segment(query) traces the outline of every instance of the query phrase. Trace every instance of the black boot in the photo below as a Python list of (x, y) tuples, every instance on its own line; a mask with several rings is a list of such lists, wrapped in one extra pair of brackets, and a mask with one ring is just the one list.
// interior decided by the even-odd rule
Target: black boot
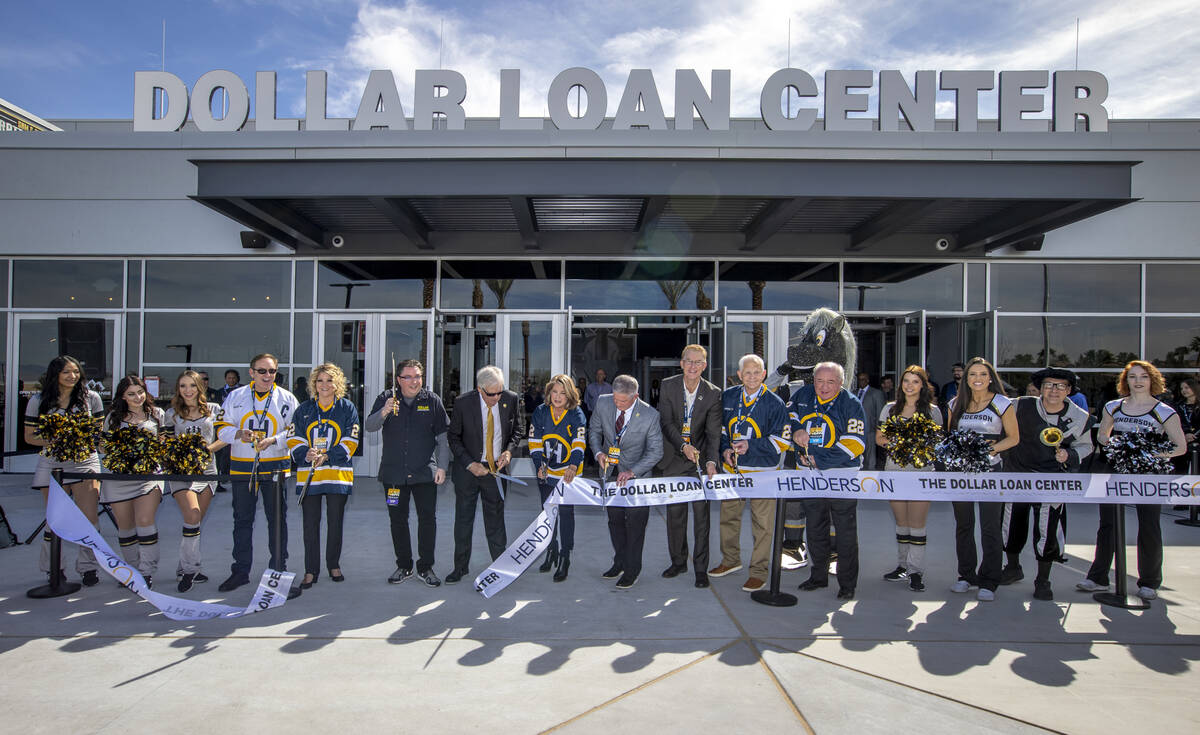
[(565, 550), (559, 553), (558, 562), (558, 567), (553, 577), (553, 582), (559, 582), (563, 581), (567, 578), (570, 564), (570, 551)]
[(1034, 582), (1034, 590), (1033, 597), (1038, 600), (1049, 601), (1053, 601), (1053, 595), (1049, 577), (1050, 570), (1052, 566), (1053, 561), (1044, 561), (1038, 563), (1038, 573)]
[(555, 549), (551, 548), (546, 554), (543, 562), (540, 566), (538, 570), (541, 573), (549, 572), (554, 566), (558, 558), (558, 553)]

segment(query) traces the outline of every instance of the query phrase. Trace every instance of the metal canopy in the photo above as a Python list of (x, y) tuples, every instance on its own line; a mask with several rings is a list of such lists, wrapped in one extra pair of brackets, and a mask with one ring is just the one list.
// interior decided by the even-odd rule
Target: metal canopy
[(622, 244), (659, 230), (730, 235), (742, 252), (754, 250), (771, 238), (840, 235), (847, 253), (860, 253), (897, 237), (924, 235), (949, 238), (952, 253), (1034, 243), (1046, 232), (1131, 202), (1131, 162), (1086, 162), (786, 160), (537, 159), (429, 160), (205, 160), (192, 161), (199, 168), (196, 200), (293, 249), (326, 249), (333, 234), (378, 233), (401, 236), (417, 250), (435, 250), (434, 238), (449, 233), (516, 233), (526, 250), (538, 250), (540, 233), (612, 233)]

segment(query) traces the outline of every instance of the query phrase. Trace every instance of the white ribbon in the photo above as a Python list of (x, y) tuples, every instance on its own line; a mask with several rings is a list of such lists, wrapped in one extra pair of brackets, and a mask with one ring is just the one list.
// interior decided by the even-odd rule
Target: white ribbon
[(279, 572), (269, 569), (265, 570), (257, 588), (249, 603), (243, 608), (214, 603), (200, 602), (158, 593), (148, 588), (142, 574), (118, 556), (57, 482), (51, 479), (47, 500), (46, 520), (50, 528), (65, 541), (92, 548), (102, 568), (116, 580), (156, 607), (167, 617), (174, 620), (204, 620), (216, 618), (235, 618), (284, 605), (294, 577), (292, 572)]

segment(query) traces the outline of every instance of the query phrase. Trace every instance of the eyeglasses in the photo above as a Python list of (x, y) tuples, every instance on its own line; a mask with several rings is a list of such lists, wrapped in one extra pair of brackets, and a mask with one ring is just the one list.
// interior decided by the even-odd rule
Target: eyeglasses
[(1065, 391), (1069, 389), (1069, 385), (1065, 384), (1042, 382), (1042, 389), (1060, 391)]
[(494, 392), (490, 392), (483, 389), (480, 390), (485, 396), (490, 397), (495, 397), (500, 396), (503, 392), (503, 388), (499, 391)]
[(252, 371), (260, 375), (276, 374), (278, 372), (276, 368), (256, 368)]
[(706, 360), (685, 360), (687, 359), (681, 361), (684, 365), (695, 366), (702, 366), (706, 364)]
[(413, 381), (418, 381), (422, 379), (422, 375), (402, 375), (398, 376), (398, 380)]

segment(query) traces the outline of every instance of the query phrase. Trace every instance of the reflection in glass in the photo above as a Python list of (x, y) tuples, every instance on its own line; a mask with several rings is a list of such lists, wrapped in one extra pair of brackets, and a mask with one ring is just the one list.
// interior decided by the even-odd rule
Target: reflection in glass
[(295, 264), (295, 308), (300, 309), (309, 309), (313, 307), (314, 300), (313, 286), (314, 262), (307, 260), (297, 260)]
[(57, 260), (13, 260), (13, 307), (64, 308), (122, 308), (124, 288), (124, 260), (106, 261), (61, 259)]
[(374, 309), (433, 308), (436, 271), (434, 261), (373, 261), (369, 260), (351, 261), (321, 260), (318, 265), (317, 309)]
[[(366, 376), (366, 358), (368, 347), (368, 338), (365, 320), (349, 319), (351, 320), (331, 320), (324, 322), (324, 353), (321, 357), (321, 361), (335, 364), (344, 372), (346, 381), (346, 397), (357, 407), (361, 421), (365, 420), (365, 410), (371, 407), (364, 405)], [(300, 376), (298, 372), (294, 392), (301, 402), (308, 399), (307, 375)], [(362, 456), (364, 442), (358, 445), (355, 456)]]
[(390, 319), (385, 321), (385, 350), (384, 354), (385, 364), (385, 389), (390, 389), (394, 384), (394, 376), (392, 372), (392, 362), (398, 363), (407, 359), (416, 359), (421, 362), (426, 380), (423, 384), (426, 388), (432, 389), (426, 355), (427, 337), (427, 323), (423, 320)]
[(291, 308), (291, 261), (204, 260), (148, 260), (146, 264), (146, 308), (283, 309)]
[(991, 308), (1009, 311), (1106, 312), (1135, 312), (1140, 310), (1140, 266), (1136, 264), (1039, 263), (991, 263)]
[(712, 308), (713, 290), (712, 286), (713, 266), (712, 261), (632, 261), (594, 260), (594, 261), (567, 261), (566, 303), (577, 309), (608, 309), (628, 311), (651, 310), (708, 310)]
[[(742, 356), (752, 353), (757, 354), (765, 360), (767, 355), (765, 349), (767, 334), (767, 322), (736, 322), (731, 320), (726, 326), (727, 332), (727, 349), (725, 366), (726, 372), (726, 385), (721, 387), (728, 387), (741, 384), (737, 376), (738, 362)], [(767, 366), (768, 375), (774, 366)]]
[[(17, 383), (17, 416), (23, 416), (30, 396), (41, 389), (41, 380), (50, 361), (61, 354), (58, 319), (39, 319), (23, 318), (16, 321), (18, 332)], [(103, 351), (104, 359), (90, 361), (83, 353), (71, 355), (82, 362), (89, 389), (96, 391), (101, 397), (106, 408), (111, 403), (113, 383), (111, 356), (115, 347), (114, 341), (115, 321), (106, 318)], [(22, 432), (18, 432), (18, 448), (30, 448), (20, 436)]]
[(1001, 317), (998, 321), (998, 361), (1004, 367), (1040, 367), (1048, 365), (1063, 367), (1098, 368), (1121, 368), (1130, 360), (1136, 359), (1139, 346), (1139, 319), (1135, 317)]
[(963, 278), (963, 265), (959, 263), (950, 264), (890, 262), (845, 262), (844, 267), (844, 310), (849, 311), (913, 311), (921, 309), (936, 311), (961, 311)]
[(168, 349), (166, 345), (192, 345), (192, 363), (245, 364), (252, 355), (266, 352), (278, 356), (281, 362), (290, 362), (288, 350), (289, 342), (290, 322), (288, 313), (239, 313), (235, 318), (217, 317), (208, 313), (190, 312), (147, 312), (145, 318), (144, 359), (146, 363), (184, 363), (184, 357), (178, 349)]
[(475, 389), (475, 374), (478, 369), (496, 362), (496, 327), (494, 317), (490, 315), (470, 316), (473, 326), (463, 317), (449, 316), (438, 334), (437, 354), (440, 361), (439, 369), (435, 374), (438, 384), (435, 389), (442, 397), (448, 411), (452, 410), (454, 401), (460, 394)]
[(1159, 318), (1146, 318), (1146, 359), (1161, 368), (1195, 368), (1200, 365), (1200, 323), (1194, 318)]
[(987, 294), (986, 281), (986, 263), (967, 263), (967, 310), (973, 312), (979, 312), (986, 310), (986, 298)]
[(838, 304), (838, 267), (836, 263), (818, 263), (808, 262), (782, 263), (745, 261), (747, 262), (722, 262), (719, 266), (719, 305), (734, 310), (807, 310), (823, 307), (836, 309)]
[(313, 314), (306, 312), (296, 312), (294, 320), (293, 361), (308, 364), (312, 359), (313, 353)]
[(6, 260), (0, 260), (0, 306), (8, 306), (9, 292), (9, 273), (10, 261)]
[(525, 412), (522, 419), (525, 423), (535, 407), (542, 402), (542, 389), (551, 377), (550, 369), (552, 357), (552, 323), (548, 321), (524, 320), (511, 322), (509, 337), (509, 364), (508, 387), (519, 395)]
[[(1105, 403), (1118, 397), (1116, 390), (1116, 382), (1119, 372), (1078, 372), (1077, 390), (1083, 397), (1091, 414), (1097, 416)], [(1013, 397), (1029, 395), (1033, 371), (1000, 370), (999, 374), (1004, 382), (1008, 396)]]
[(142, 261), (130, 259), (127, 263), (127, 280), (126, 303), (128, 307), (133, 308), (141, 307), (142, 282)]
[(1150, 312), (1168, 312), (1189, 313), (1197, 310), (1197, 284), (1200, 284), (1200, 265), (1188, 264), (1146, 264), (1146, 310)]
[(529, 261), (455, 260), (442, 263), (441, 308), (468, 309), (555, 309), (560, 307), (561, 269), (559, 261)]

